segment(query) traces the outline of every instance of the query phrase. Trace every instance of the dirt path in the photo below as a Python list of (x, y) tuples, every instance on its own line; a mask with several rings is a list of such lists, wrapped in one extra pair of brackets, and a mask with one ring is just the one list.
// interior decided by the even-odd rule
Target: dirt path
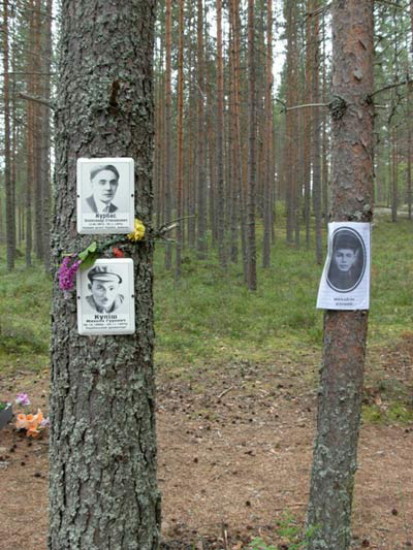
[[(307, 499), (316, 408), (314, 389), (286, 365), (278, 365), (274, 368), (243, 364), (229, 366), (223, 374), (212, 376), (208, 370), (198, 372), (193, 383), (168, 380), (160, 381), (158, 396), (159, 482), (163, 495), (163, 533), (165, 549), (241, 549), (257, 534), (287, 550), (289, 541), (281, 541), (277, 534), (277, 521), (289, 510), (299, 522), (304, 520)], [(413, 546), (413, 426), (366, 425), (362, 427), (359, 449), (359, 468), (356, 480), (353, 531), (355, 549), (408, 550)], [(0, 432), (0, 492), (2, 499), (0, 514), (0, 550), (45, 550), (47, 525), (47, 440), (29, 442), (8, 427)], [(46, 407), (48, 373), (35, 376), (22, 372), (0, 383), (0, 395), (11, 398), (19, 391), (29, 391), (34, 406)], [(406, 352), (403, 356), (403, 372), (406, 373)]]

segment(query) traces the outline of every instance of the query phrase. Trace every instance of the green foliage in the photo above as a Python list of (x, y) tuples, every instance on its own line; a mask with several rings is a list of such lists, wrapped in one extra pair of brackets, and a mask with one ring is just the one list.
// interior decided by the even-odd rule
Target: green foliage
[(384, 407), (375, 404), (363, 405), (362, 414), (363, 421), (368, 423), (383, 424), (395, 423), (404, 424), (409, 424), (413, 422), (413, 407), (411, 403), (407, 403), (400, 400), (396, 400), (386, 403)]
[(82, 260), (81, 266), (81, 269), (86, 269), (92, 266), (96, 260), (97, 258), (97, 242), (93, 241), (89, 246), (78, 254), (79, 259)]
[[(230, 265), (225, 272), (213, 258), (215, 254), (211, 251), (209, 260), (199, 261), (194, 253), (187, 253), (182, 268), (182, 276), (178, 281), (163, 267), (164, 253), (163, 245), (158, 242), (155, 257), (155, 302), (156, 360), (158, 367), (174, 375), (196, 378), (196, 373), (205, 366), (218, 369), (240, 364), (244, 361), (273, 365), (275, 357), (287, 357), (287, 361), (303, 367), (299, 371), (301, 376), (309, 372), (308, 363), (313, 360), (313, 367), (319, 362), (322, 343), (322, 312), (315, 309), (316, 298), (322, 267), (315, 263), (313, 251), (287, 247), (282, 235), (277, 235), (277, 240), (272, 252), (272, 268), (258, 268), (258, 291), (250, 292), (246, 290), (241, 265)], [(413, 321), (411, 290), (413, 263), (411, 257), (412, 223), (403, 218), (396, 224), (390, 223), (387, 217), (377, 217), (373, 229), (372, 294), (369, 324), (369, 350), (380, 353), (384, 346), (394, 346)], [(7, 273), (5, 265), (5, 250), (0, 248), (0, 369), (17, 365), (36, 368), (46, 365), (50, 331), (49, 317), (51, 294), (51, 281), (40, 265), (27, 270), (20, 259), (14, 273)], [(394, 412), (394, 417), (404, 418), (402, 411)], [(390, 401), (398, 402), (392, 395)]]
[(413, 233), (413, 224), (407, 220), (401, 220), (396, 224), (388, 222), (386, 218), (378, 218), (373, 229), (372, 241), (373, 245), (371, 309), (370, 318), (370, 343), (381, 345), (385, 342), (392, 343), (396, 337), (408, 327), (412, 326), (413, 317), (412, 296), (412, 289), (411, 284), (413, 273), (413, 265), (411, 251), (411, 245)]
[(261, 538), (259, 537), (255, 537), (251, 542), (248, 547), (248, 550), (278, 550), (278, 547), (271, 545), (267, 545), (265, 541)]
[(19, 365), (24, 367), (37, 369), (46, 365), (48, 361), (48, 350), (50, 334), (49, 320), (51, 304), (51, 280), (49, 276), (45, 276), (44, 272), (40, 266), (28, 269), (19, 261), (16, 268), (12, 273), (8, 273), (5, 266), (5, 262), (0, 261), (0, 372), (5, 369), (12, 369)]
[(287, 548), (290, 550), (304, 550), (318, 528), (314, 527), (303, 528), (292, 514), (288, 511), (286, 511), (278, 522), (277, 535), (282, 541), (282, 546), (269, 545), (260, 537), (254, 538), (248, 546), (248, 550), (280, 550), (280, 548)]
[(163, 362), (172, 356), (174, 352), (179, 352), (178, 362), (214, 359), (229, 360), (237, 357), (253, 360), (264, 360), (269, 358), (275, 349), (301, 348), (304, 343), (308, 345), (319, 344), (322, 314), (314, 309), (315, 295), (310, 289), (316, 289), (321, 270), (314, 262), (312, 252), (290, 249), (280, 242), (274, 252), (274, 266), (267, 270), (261, 269), (259, 273), (259, 289), (252, 293), (245, 288), (242, 271), (239, 266), (231, 266), (225, 272), (213, 261), (198, 261), (193, 254), (187, 257), (182, 267), (183, 274), (179, 281), (174, 280), (161, 264), (162, 258), (158, 251), (155, 269), (156, 279), (155, 292), (157, 345), (158, 357)]

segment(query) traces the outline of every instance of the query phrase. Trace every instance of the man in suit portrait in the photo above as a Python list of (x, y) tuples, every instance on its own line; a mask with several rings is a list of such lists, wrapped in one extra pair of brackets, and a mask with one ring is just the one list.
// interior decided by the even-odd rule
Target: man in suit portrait
[(92, 168), (90, 174), (90, 178), (92, 194), (84, 200), (84, 211), (99, 214), (110, 214), (114, 213), (119, 209), (116, 205), (112, 203), (116, 193), (119, 183), (119, 173), (116, 167), (113, 165), (107, 164), (109, 165), (97, 165)]

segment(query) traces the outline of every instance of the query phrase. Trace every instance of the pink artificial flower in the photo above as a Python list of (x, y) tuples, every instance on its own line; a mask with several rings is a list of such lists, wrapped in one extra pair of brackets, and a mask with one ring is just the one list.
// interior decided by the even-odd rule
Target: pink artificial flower
[(76, 255), (68, 255), (70, 256), (65, 256), (60, 266), (58, 273), (59, 283), (59, 287), (61, 290), (68, 291), (73, 290), (75, 285), (75, 276), (78, 269), (81, 263), (81, 259), (76, 259)]
[(30, 401), (27, 393), (20, 393), (16, 395), (15, 403), (23, 406), (27, 406), (30, 405)]

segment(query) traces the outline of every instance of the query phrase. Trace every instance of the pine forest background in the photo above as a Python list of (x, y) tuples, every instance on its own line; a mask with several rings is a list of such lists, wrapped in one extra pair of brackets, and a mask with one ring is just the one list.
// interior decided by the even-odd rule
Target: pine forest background
[[(162, 0), (158, 2), (157, 34), (154, 65), (155, 129), (154, 170), (154, 227), (168, 226), (164, 250), (164, 265), (178, 277), (193, 255), (200, 259), (215, 260), (223, 269), (238, 263), (246, 286), (253, 291), (257, 286), (257, 265), (267, 267), (276, 262), (276, 239), (283, 239), (292, 247), (314, 250), (314, 262), (322, 264), (325, 245), (323, 240), (329, 209), (330, 134), (329, 117), (334, 103), (330, 93), (331, 51), (329, 4), (322, 0), (273, 1), (255, 0)], [(58, 11), (51, 0), (2, 0), (1, 29), (1, 103), (0, 242), (6, 245), (8, 270), (13, 270), (17, 256), (24, 256), (27, 267), (37, 258), (50, 270), (49, 227), (53, 202), (53, 123)], [(376, 207), (389, 207), (393, 223), (402, 214), (412, 219), (411, 163), (412, 157), (412, 1), (375, 1), (375, 129), (375, 185)]]

